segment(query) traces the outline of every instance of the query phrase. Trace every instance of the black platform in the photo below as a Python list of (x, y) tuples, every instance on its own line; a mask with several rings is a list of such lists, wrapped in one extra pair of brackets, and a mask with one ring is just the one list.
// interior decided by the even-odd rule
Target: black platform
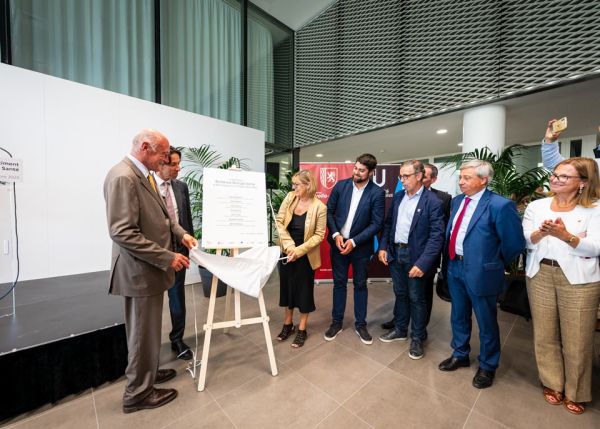
[[(47, 403), (53, 403), (64, 397), (118, 378), (124, 373), (127, 360), (127, 350), (123, 317), (123, 300), (118, 297), (107, 295), (109, 271), (20, 282), (16, 288), (16, 311), (14, 315), (0, 318), (0, 366), (3, 380), (0, 392), (0, 421), (36, 408)], [(10, 295), (0, 301), (0, 316), (12, 312), (12, 299)], [(6, 290), (5, 284), (0, 290)]]

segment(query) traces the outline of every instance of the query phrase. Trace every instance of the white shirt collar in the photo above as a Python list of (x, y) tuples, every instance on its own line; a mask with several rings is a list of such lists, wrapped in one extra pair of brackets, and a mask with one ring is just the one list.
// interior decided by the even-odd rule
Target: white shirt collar
[(144, 164), (132, 155), (130, 154), (125, 155), (133, 162), (136, 167), (140, 170), (144, 177), (146, 177), (149, 175), (149, 171)]
[[(485, 188), (483, 189), (477, 193), (469, 197), (472, 201), (473, 200), (479, 201), (481, 198), (483, 194), (486, 190), (488, 188)], [(466, 194), (465, 197), (467, 197)]]

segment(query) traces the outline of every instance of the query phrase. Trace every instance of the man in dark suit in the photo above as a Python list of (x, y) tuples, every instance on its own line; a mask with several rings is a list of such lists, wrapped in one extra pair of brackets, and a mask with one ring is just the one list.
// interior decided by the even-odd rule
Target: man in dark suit
[[(438, 174), (438, 169), (434, 164), (424, 164), (425, 172), (423, 178), (422, 183), (426, 189), (434, 193), (442, 201), (442, 210), (444, 218), (444, 232), (449, 218), (450, 212), (451, 195), (443, 191), (432, 188), (431, 185), (436, 182)], [(426, 302), (427, 314), (425, 326), (428, 326), (431, 315), (433, 302), (434, 280), (437, 269), (433, 269), (427, 272), (424, 279), (425, 296)], [(395, 319), (380, 324), (383, 329), (389, 330), (395, 328)], [(447, 263), (445, 258), (442, 262), (441, 276), (446, 279)], [(436, 268), (440, 265), (442, 250), (441, 248), (435, 266)]]
[(353, 271), (355, 331), (364, 344), (372, 344), (372, 338), (367, 329), (366, 315), (368, 294), (367, 289), (367, 273), (369, 261), (374, 251), (374, 238), (381, 228), (384, 220), (385, 202), (385, 191), (370, 180), (378, 162), (372, 154), (363, 154), (356, 159), (352, 178), (342, 180), (335, 185), (328, 200), (327, 211), (328, 240), (331, 247), (330, 253), (334, 284), (333, 296), (332, 322), (324, 336), (327, 341), (333, 340), (342, 329), (346, 303), (348, 274), (350, 265)]
[(410, 359), (421, 359), (424, 355), (423, 342), (426, 338), (426, 323), (427, 311), (424, 284), (425, 277), (437, 268), (437, 264), (444, 240), (443, 217), (441, 200), (423, 186), (424, 166), (420, 161), (412, 160), (402, 164), (399, 177), (403, 184), (403, 190), (395, 194), (384, 225), (378, 254), (379, 260), (390, 268), (395, 296), (394, 317), (395, 327), (378, 338), (383, 342), (402, 341), (407, 339), (409, 321), (411, 321), (411, 342), (409, 353)]
[[(444, 218), (444, 231), (445, 231), (450, 215), (450, 210), (452, 197), (449, 193), (433, 188), (432, 185), (437, 181), (438, 169), (435, 165), (427, 163), (425, 166), (425, 173), (423, 181), (425, 188), (433, 192), (442, 202), (442, 210)], [(429, 323), (432, 310), (434, 291), (434, 279), (437, 270), (433, 270), (425, 277), (425, 289), (427, 308), (427, 312), (426, 327)], [(443, 250), (442, 248), (435, 266), (440, 268), (440, 261), (441, 263), (441, 269), (438, 275), (446, 279), (447, 277), (447, 258), (442, 258)]]
[(497, 319), (497, 298), (504, 288), (505, 282), (505, 267), (525, 249), (525, 242), (521, 222), (514, 202), (485, 189), (493, 176), (493, 168), (487, 161), (473, 160), (465, 163), (460, 167), (459, 186), (463, 193), (452, 200), (450, 220), (446, 232), (448, 247), (448, 283), (452, 300), (451, 315), (453, 355), (439, 364), (439, 369), (443, 371), (453, 371), (459, 368), (469, 366), (470, 340), (472, 325), (472, 310), (477, 318), (480, 340), (479, 367), (473, 379), (473, 386), (480, 389), (491, 387), (500, 358), (500, 340)]
[(163, 134), (154, 130), (143, 130), (134, 137), (131, 152), (108, 172), (104, 184), (104, 193), (109, 234), (113, 242), (109, 294), (124, 296), (125, 305), (125, 322), (128, 350), (128, 365), (125, 372), (126, 384), (123, 399), (123, 409), (125, 413), (159, 407), (175, 399), (178, 392), (174, 389), (158, 389), (153, 387), (176, 376), (175, 370), (158, 370), (161, 339), (162, 313), (164, 292), (173, 282), (175, 272), (189, 267), (188, 257), (173, 251), (175, 242), (180, 242), (189, 248), (197, 244), (196, 240), (175, 222), (170, 221), (167, 209), (160, 195), (150, 170), (157, 171), (162, 163), (168, 162), (169, 142)]
[[(156, 181), (168, 211), (172, 212), (173, 220), (192, 235), (194, 234), (188, 187), (184, 182), (176, 180), (180, 170), (181, 153), (178, 149), (171, 147), (169, 163), (162, 166), (157, 172)], [(168, 289), (169, 304), (172, 327), (169, 337), (171, 344), (171, 349), (177, 354), (177, 358), (185, 360), (191, 359), (193, 355), (188, 345), (183, 342), (183, 338), (185, 327), (186, 310), (185, 299), (185, 286), (186, 270), (180, 270), (175, 275), (175, 281), (172, 287)], [(188, 248), (178, 243), (176, 251), (184, 255), (189, 256)]]

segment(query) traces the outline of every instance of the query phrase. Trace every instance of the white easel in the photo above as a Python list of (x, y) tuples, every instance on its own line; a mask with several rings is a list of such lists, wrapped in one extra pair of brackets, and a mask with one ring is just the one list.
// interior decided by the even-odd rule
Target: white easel
[[(258, 301), (260, 309), (260, 317), (241, 319), (240, 291), (227, 286), (227, 291), (225, 305), (225, 321), (213, 323), (218, 281), (217, 276), (213, 275), (209, 303), (207, 318), (207, 322), (203, 327), (205, 333), (200, 372), (198, 383), (198, 391), (203, 391), (205, 387), (206, 376), (212, 331), (215, 329), (223, 329), (226, 334), (230, 327), (234, 327), (239, 328), (243, 325), (248, 325), (262, 323), (263, 326), (272, 375), (276, 376), (278, 372), (272, 342), (269, 326), (269, 317), (267, 314), (263, 294), (261, 289), (258, 297)], [(234, 320), (228, 320), (230, 313), (232, 290), (234, 297)], [(238, 254), (239, 249), (235, 248), (231, 250), (234, 257)], [(216, 249), (217, 255), (222, 255), (222, 249)]]

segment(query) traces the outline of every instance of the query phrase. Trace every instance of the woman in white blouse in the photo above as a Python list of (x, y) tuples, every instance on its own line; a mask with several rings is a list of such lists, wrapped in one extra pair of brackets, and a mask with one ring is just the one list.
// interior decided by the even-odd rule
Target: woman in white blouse
[(532, 313), (536, 359), (545, 400), (552, 405), (564, 404), (568, 412), (581, 415), (585, 409), (584, 403), (591, 401), (593, 342), (597, 310), (600, 297), (600, 270), (598, 259), (600, 252), (600, 185), (598, 167), (594, 160), (580, 157), (564, 160), (557, 165), (550, 179), (551, 197), (534, 201), (528, 205), (524, 215), (523, 225), (528, 251), (526, 271), (528, 292)]

